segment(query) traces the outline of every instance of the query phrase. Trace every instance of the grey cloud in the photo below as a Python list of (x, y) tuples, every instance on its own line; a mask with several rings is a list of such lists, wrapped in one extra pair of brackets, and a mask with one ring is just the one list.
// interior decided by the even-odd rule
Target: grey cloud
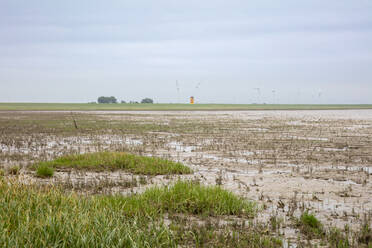
[[(334, 103), (368, 103), (372, 90), (372, 32), (371, 1), (319, 1), (270, 0), (256, 1), (169, 1), (91, 1), (4, 0), (0, 3), (0, 101), (86, 101), (95, 99), (98, 95), (120, 93), (122, 97), (135, 99), (149, 94), (158, 101), (175, 101), (175, 80), (182, 80), (183, 100), (190, 94), (196, 94), (200, 102), (234, 102), (248, 103), (256, 100), (253, 87), (262, 87), (262, 100), (270, 102), (272, 88), (277, 90), (277, 102), (283, 103), (288, 101)], [(203, 85), (198, 92), (194, 92), (195, 83), (203, 80)], [(318, 91), (324, 91), (322, 100), (316, 97)], [(300, 98), (296, 98), (299, 90), (303, 91)]]

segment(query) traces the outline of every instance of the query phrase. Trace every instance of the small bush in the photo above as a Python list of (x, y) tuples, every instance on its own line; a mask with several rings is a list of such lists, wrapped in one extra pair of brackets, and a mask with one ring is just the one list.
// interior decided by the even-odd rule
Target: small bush
[(153, 104), (153, 99), (149, 98), (145, 98), (141, 100), (141, 103), (144, 104)]
[(45, 178), (52, 177), (54, 174), (54, 169), (51, 167), (47, 165), (43, 164), (41, 164), (41, 165), (37, 167), (36, 171), (36, 175), (41, 178)]

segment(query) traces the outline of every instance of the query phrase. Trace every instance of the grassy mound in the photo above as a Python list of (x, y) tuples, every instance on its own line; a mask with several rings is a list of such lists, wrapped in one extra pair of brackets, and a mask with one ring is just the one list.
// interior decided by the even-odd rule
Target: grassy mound
[(140, 214), (147, 215), (153, 212), (152, 216), (167, 212), (170, 213), (181, 213), (207, 216), (230, 215), (235, 215), (254, 216), (254, 204), (236, 196), (232, 193), (217, 186), (211, 186), (207, 187), (196, 183), (178, 181), (173, 187), (155, 187), (147, 190), (143, 194), (127, 198), (126, 212), (132, 215)]
[[(0, 183), (0, 247), (176, 247), (181, 244), (201, 244), (200, 238), (196, 241), (192, 237), (205, 237), (205, 242), (217, 242), (224, 247), (230, 246), (237, 247), (279, 247), (280, 242), (274, 238), (256, 233), (239, 231), (239, 235), (234, 235), (234, 229), (227, 230), (223, 233), (217, 232), (213, 229), (194, 228), (186, 237), (183, 232), (172, 231), (168, 226), (162, 223), (163, 213), (180, 213), (202, 215), (236, 214), (245, 215), (254, 215), (254, 204), (216, 187), (207, 187), (189, 182), (177, 182), (174, 186), (150, 189), (140, 195), (128, 196), (80, 196), (73, 193), (67, 194), (57, 188), (29, 186), (3, 180)], [(208, 236), (204, 236), (204, 232), (208, 232)], [(216, 240), (214, 234), (220, 237)], [(213, 237), (207, 241), (206, 237)]]
[(120, 152), (99, 152), (95, 153), (79, 154), (63, 156), (51, 161), (41, 162), (34, 165), (35, 169), (48, 167), (55, 168), (66, 168), (102, 170), (107, 169), (114, 170), (121, 169), (126, 170), (135, 174), (155, 175), (178, 174), (187, 174), (192, 173), (192, 170), (180, 163), (175, 162), (159, 158), (141, 156)]

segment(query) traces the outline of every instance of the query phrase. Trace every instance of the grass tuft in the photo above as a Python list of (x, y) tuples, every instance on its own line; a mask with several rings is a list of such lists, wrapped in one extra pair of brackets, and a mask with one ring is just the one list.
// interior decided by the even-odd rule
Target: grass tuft
[(148, 157), (135, 155), (122, 152), (99, 152), (95, 153), (78, 154), (63, 156), (51, 161), (41, 162), (34, 165), (35, 169), (41, 166), (57, 168), (70, 168), (90, 170), (102, 170), (106, 169), (115, 170), (121, 169), (126, 170), (135, 174), (156, 175), (179, 174), (188, 174), (192, 173), (192, 170), (180, 163), (154, 157)]
[(38, 166), (36, 170), (36, 175), (41, 178), (45, 178), (52, 177), (54, 174), (54, 168), (51, 167), (51, 166), (44, 164), (42, 164)]
[(321, 228), (321, 224), (319, 220), (313, 215), (306, 212), (301, 215), (301, 223), (305, 226), (309, 227), (310, 228), (319, 229)]
[(304, 212), (298, 221), (298, 225), (300, 228), (301, 232), (305, 234), (306, 236), (310, 238), (313, 237), (319, 237), (324, 236), (324, 234), (323, 227), (321, 223), (313, 214), (309, 214), (308, 212)]

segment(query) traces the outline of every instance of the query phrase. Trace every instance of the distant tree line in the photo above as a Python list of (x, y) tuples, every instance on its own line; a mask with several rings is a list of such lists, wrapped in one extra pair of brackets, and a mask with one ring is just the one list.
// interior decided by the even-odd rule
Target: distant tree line
[(150, 98), (145, 98), (143, 99), (142, 99), (141, 103), (146, 103), (153, 104), (153, 100)]
[[(97, 101), (100, 104), (114, 104), (118, 103), (117, 99), (113, 96), (108, 97), (104, 96), (100, 96)], [(141, 103), (146, 104), (154, 104), (153, 99), (149, 98), (145, 98), (141, 100)], [(138, 104), (140, 102), (134, 101), (130, 101), (129, 103), (133, 104), (137, 103)], [(121, 103), (126, 103), (126, 101), (122, 100)]]
[(98, 98), (97, 102), (101, 104), (113, 104), (117, 103), (117, 99), (113, 96), (109, 97), (102, 96)]

